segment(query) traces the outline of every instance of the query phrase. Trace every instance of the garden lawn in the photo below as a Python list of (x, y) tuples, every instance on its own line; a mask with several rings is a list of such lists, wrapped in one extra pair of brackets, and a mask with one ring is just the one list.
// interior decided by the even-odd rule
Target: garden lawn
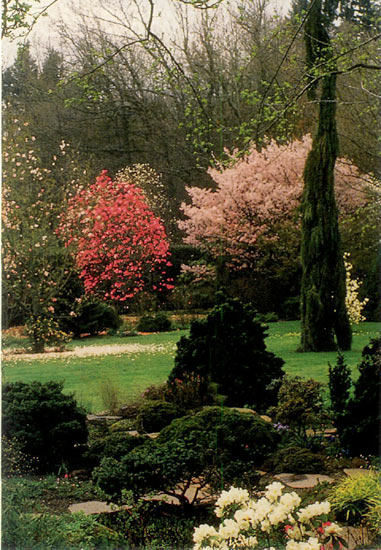
[[(12, 381), (30, 382), (36, 380), (43, 382), (51, 380), (64, 380), (64, 392), (74, 393), (79, 403), (85, 407), (88, 412), (99, 412), (107, 408), (102, 400), (102, 386), (115, 387), (121, 403), (139, 399), (144, 389), (153, 384), (160, 384), (164, 382), (172, 368), (176, 349), (176, 343), (186, 330), (132, 337), (101, 336), (74, 341), (67, 347), (71, 349), (90, 346), (111, 346), (115, 344), (140, 344), (139, 351), (105, 355), (77, 357), (50, 358), (48, 353), (44, 359), (8, 358), (3, 361), (3, 382)], [(300, 322), (285, 322), (269, 323), (268, 336), (266, 342), (268, 349), (285, 360), (285, 369), (288, 374), (311, 378), (326, 383), (328, 379), (328, 363), (335, 364), (337, 352), (317, 353), (300, 353), (296, 352), (300, 341)], [(343, 354), (356, 380), (358, 374), (356, 367), (359, 363), (363, 347), (379, 334), (381, 324), (366, 322), (354, 327), (352, 350)]]

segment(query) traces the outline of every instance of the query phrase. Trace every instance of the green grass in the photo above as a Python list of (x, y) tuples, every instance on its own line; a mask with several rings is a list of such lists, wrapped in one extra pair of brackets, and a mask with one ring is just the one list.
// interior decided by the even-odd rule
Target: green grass
[[(145, 346), (154, 346), (161, 345), (160, 349), (147, 347), (146, 350), (126, 354), (85, 357), (69, 357), (26, 360), (21, 359), (3, 360), (3, 382), (12, 381), (30, 382), (34, 380), (45, 382), (51, 380), (63, 380), (65, 392), (74, 393), (77, 399), (88, 411), (98, 412), (104, 409), (101, 397), (102, 381), (111, 381), (118, 390), (120, 398), (123, 402), (139, 399), (143, 390), (150, 385), (163, 383), (172, 369), (177, 341), (186, 331), (171, 332), (124, 338), (108, 336), (84, 339), (71, 342), (69, 349), (77, 347), (119, 344), (141, 344)], [(334, 364), (337, 356), (336, 352), (324, 353), (300, 353), (296, 352), (300, 339), (300, 322), (279, 322), (269, 324), (269, 336), (266, 341), (268, 349), (285, 360), (285, 369), (288, 374), (311, 378), (326, 383), (328, 379), (328, 363)], [(359, 362), (362, 350), (372, 337), (376, 337), (380, 329), (380, 323), (363, 323), (354, 328), (353, 346), (351, 351), (343, 354), (356, 379), (358, 373), (356, 367)], [(12, 339), (11, 347), (19, 347), (25, 344), (25, 340)]]
[[(328, 380), (328, 363), (335, 364), (338, 352), (302, 353), (296, 351), (300, 343), (300, 322), (294, 321), (292, 322), (281, 322), (269, 324), (267, 344), (268, 349), (285, 360), (285, 369), (288, 374), (301, 376), (305, 378), (312, 378), (325, 384)], [(356, 379), (358, 373), (356, 367), (360, 360), (362, 350), (365, 345), (369, 343), (370, 338), (374, 338), (380, 333), (381, 323), (367, 322), (358, 325), (353, 328), (353, 342), (351, 351), (343, 352), (347, 365), (352, 369), (352, 374)]]

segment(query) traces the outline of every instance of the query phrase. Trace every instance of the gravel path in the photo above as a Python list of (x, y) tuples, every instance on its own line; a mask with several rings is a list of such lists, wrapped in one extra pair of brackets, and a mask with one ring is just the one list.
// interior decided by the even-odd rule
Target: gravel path
[(169, 353), (176, 350), (176, 343), (158, 344), (149, 344), (131, 343), (129, 344), (120, 344), (98, 345), (78, 347), (71, 350), (59, 352), (47, 349), (45, 353), (20, 353), (15, 350), (3, 350), (3, 359), (12, 360), (26, 360), (30, 361), (56, 358), (77, 357), (85, 357), (105, 355), (116, 354), (157, 353)]

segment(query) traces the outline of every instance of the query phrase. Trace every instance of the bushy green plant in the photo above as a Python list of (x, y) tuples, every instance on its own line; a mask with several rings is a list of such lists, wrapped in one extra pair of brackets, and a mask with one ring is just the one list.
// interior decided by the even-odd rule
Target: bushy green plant
[(109, 378), (103, 378), (100, 382), (100, 391), (102, 403), (106, 410), (111, 414), (117, 414), (121, 399), (119, 387)]
[(104, 302), (101, 302), (94, 299), (89, 300), (83, 298), (77, 302), (71, 314), (66, 317), (61, 321), (64, 327), (72, 332), (76, 338), (82, 334), (96, 335), (105, 330), (110, 329), (116, 330), (122, 325), (122, 321), (114, 307)]
[(49, 317), (37, 316), (39, 317), (31, 317), (26, 320), (26, 332), (32, 343), (32, 350), (37, 353), (44, 351), (44, 347), (49, 344), (61, 350), (63, 350), (66, 344), (70, 342), (73, 334), (62, 331), (57, 321)]
[(380, 405), (381, 383), (381, 338), (371, 340), (370, 344), (364, 347), (362, 354), (362, 360), (358, 367), (359, 373), (359, 377), (353, 385), (353, 397), (349, 399), (344, 413), (340, 418), (341, 442), (343, 446), (353, 456), (364, 454), (372, 455), (376, 456), (380, 454), (380, 436), (381, 412)]
[(191, 374), (216, 384), (218, 393), (226, 397), (225, 404), (231, 406), (241, 406), (250, 405), (259, 412), (264, 412), (271, 405), (275, 404), (279, 387), (284, 373), (282, 368), (284, 361), (265, 349), (265, 328), (255, 317), (255, 311), (237, 300), (227, 299), (220, 295), (219, 300), (224, 303), (218, 304), (206, 318), (191, 324), (189, 337), (183, 336), (178, 343), (174, 367), (169, 376), (169, 383), (176, 379), (182, 380)]
[(36, 464), (36, 459), (34, 460), (26, 455), (22, 450), (23, 446), (16, 438), (8, 438), (3, 436), (1, 442), (2, 453), (1, 454), (1, 466), (3, 476), (11, 476), (20, 475), (24, 473), (31, 473), (34, 471)]
[(97, 517), (87, 516), (83, 513), (75, 514), (66, 513), (59, 515), (48, 513), (47, 509), (40, 503), (46, 491), (46, 483), (39, 483), (26, 480), (17, 480), (17, 483), (6, 483), (2, 497), (2, 548), (9, 550), (19, 549), (32, 550), (71, 550), (76, 547), (85, 550), (95, 550), (101, 548), (105, 550), (117, 550), (120, 546), (122, 538), (116, 531), (105, 527), (99, 522)]
[(351, 372), (348, 366), (346, 365), (344, 356), (339, 352), (335, 366), (329, 365), (329, 380), (328, 384), (334, 425), (336, 427), (339, 437), (341, 437), (345, 426), (345, 415), (350, 395), (351, 381)]
[(152, 501), (140, 500), (136, 502), (128, 497), (122, 500), (128, 506), (128, 510), (122, 510), (115, 514), (105, 514), (98, 519), (106, 526), (124, 535), (125, 541), (121, 548), (131, 548), (151, 550), (164, 550), (187, 549), (192, 547), (192, 538), (195, 522), (204, 522), (212, 519), (211, 512), (208, 507), (195, 507), (185, 515), (182, 508), (172, 506), (164, 501)]
[(182, 410), (173, 403), (169, 403), (162, 401), (154, 401), (150, 402), (148, 401), (142, 405), (139, 411), (138, 422), (139, 429), (147, 433), (158, 432), (166, 426), (167, 426), (176, 418), (184, 415), (184, 411)]
[(206, 379), (197, 374), (191, 373), (185, 373), (182, 379), (175, 378), (170, 379), (167, 383), (164, 395), (166, 401), (173, 403), (185, 410), (192, 409), (196, 409), (203, 406), (215, 404), (217, 400), (216, 391), (215, 387), (210, 383), (209, 378)]
[(362, 475), (352, 477), (348, 477), (339, 482), (332, 490), (328, 498), (331, 504), (332, 509), (335, 513), (338, 520), (344, 521), (352, 525), (356, 525), (370, 521), (370, 526), (372, 530), (376, 529), (379, 518), (375, 521), (375, 513), (377, 509), (380, 510), (381, 502), (381, 476), (380, 472), (369, 472)]
[(170, 319), (163, 313), (158, 313), (155, 315), (145, 315), (141, 317), (137, 325), (136, 329), (141, 332), (165, 332), (171, 330), (172, 326)]
[(103, 458), (108, 457), (117, 460), (119, 460), (130, 452), (136, 447), (143, 444), (147, 441), (146, 437), (140, 436), (134, 436), (124, 432), (116, 432), (110, 434), (105, 437), (93, 440), (89, 445), (89, 447), (84, 456), (87, 466), (91, 469), (99, 465)]
[(80, 460), (83, 447), (87, 439), (86, 413), (77, 404), (72, 395), (62, 394), (63, 383), (51, 381), (46, 383), (34, 382), (28, 384), (20, 382), (8, 383), (3, 386), (2, 398), (3, 408), (2, 427), (4, 436), (17, 439), (21, 446), (21, 451), (31, 457), (39, 459), (37, 465), (40, 472), (55, 472), (64, 464), (69, 468), (75, 467)]
[(274, 429), (257, 415), (216, 407), (209, 407), (192, 416), (189, 415), (175, 420), (161, 431), (158, 438), (138, 446), (119, 460), (107, 457), (103, 459), (99, 468), (94, 471), (94, 478), (102, 489), (113, 499), (119, 499), (123, 489), (131, 490), (135, 495), (143, 494), (148, 491), (158, 491), (173, 495), (174, 489), (178, 488), (178, 499), (184, 504), (190, 504), (185, 492), (192, 481), (200, 487), (207, 485), (215, 487), (248, 479), (252, 484), (254, 471), (260, 467), (265, 458), (275, 450), (278, 438)]
[(277, 452), (273, 454), (266, 465), (275, 473), (293, 473), (297, 474), (302, 473), (321, 473), (325, 471), (326, 467), (325, 458), (323, 455), (314, 453), (308, 449), (295, 446), (279, 449)]
[(288, 426), (302, 442), (303, 440), (305, 445), (308, 442), (307, 429), (321, 429), (324, 424), (327, 420), (327, 415), (324, 409), (322, 393), (322, 384), (312, 379), (304, 380), (300, 377), (286, 376), (279, 390), (278, 397), (278, 403), (276, 407), (272, 407), (269, 412), (276, 421)]
[(164, 400), (164, 396), (166, 388), (166, 387), (165, 383), (161, 385), (152, 385), (148, 387), (143, 391), (142, 396), (144, 399), (152, 401), (156, 400), (160, 401)]

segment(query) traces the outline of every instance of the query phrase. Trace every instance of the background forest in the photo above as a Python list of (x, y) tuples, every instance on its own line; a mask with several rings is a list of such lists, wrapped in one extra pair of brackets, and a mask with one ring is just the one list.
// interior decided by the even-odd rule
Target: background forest
[[(55, 217), (76, 186), (88, 186), (105, 168), (111, 178), (128, 179), (142, 188), (154, 214), (162, 219), (170, 242), (171, 274), (176, 284), (173, 293), (141, 293), (118, 306), (120, 312), (141, 311), (152, 308), (179, 309), (212, 306), (216, 280), (228, 282), (228, 293), (250, 302), (261, 312), (273, 312), (287, 319), (299, 317), (300, 272), (299, 257), (300, 238), (298, 204), (303, 166), (309, 143), (306, 134), (314, 134), (319, 103), (305, 94), (311, 76), (306, 69), (304, 37), (300, 30), (304, 15), (303, 1), (295, 1), (286, 15), (276, 14), (266, 0), (245, 0), (229, 4), (216, 2), (211, 9), (196, 9), (185, 2), (177, 2), (172, 31), (155, 32), (152, 21), (166, 21), (166, 13), (158, 14), (155, 3), (133, 2), (128, 9), (123, 2), (103, 2), (83, 15), (79, 6), (73, 8), (72, 25), (58, 24), (59, 41), (52, 47), (38, 52), (26, 41), (19, 47), (15, 61), (3, 72), (3, 118), (6, 159), (10, 159), (20, 146), (20, 139), (28, 150), (28, 140), (33, 139), (34, 168), (52, 174), (48, 192), (56, 198)], [(365, 313), (369, 321), (377, 316), (378, 255), (377, 250), (377, 180), (380, 176), (379, 117), (379, 93), (377, 63), (378, 6), (365, 0), (341, 2), (331, 35), (337, 66), (337, 121), (342, 171), (346, 172), (340, 220), (344, 252), (349, 252), (353, 276), (361, 280), (360, 296), (369, 298)], [(221, 221), (221, 238), (215, 235), (213, 246), (199, 235), (189, 220), (191, 199), (195, 209), (198, 195), (204, 208), (209, 193), (197, 195), (197, 189), (218, 189), (220, 168), (228, 167), (233, 153), (242, 156), (250, 152), (255, 172), (271, 141), (274, 152), (270, 163), (263, 166), (264, 179), (289, 183), (289, 191), (276, 199), (273, 206), (286, 214), (269, 223), (272, 213), (249, 212), (247, 232), (258, 226), (258, 217), (267, 215), (267, 238), (255, 240), (255, 246), (240, 235), (241, 243), (233, 255), (224, 235), (232, 233), (228, 216)], [(16, 281), (19, 276), (10, 270), (4, 284), (4, 326), (25, 322), (25, 288)], [(58, 303), (56, 317), (64, 316), (65, 307), (59, 294), (78, 299), (83, 290), (77, 276), (71, 273), (69, 254), (64, 261), (59, 249), (60, 267), (66, 262), (59, 284), (54, 274)], [(277, 152), (290, 141), (293, 146), (280, 161)], [(237, 199), (239, 194), (227, 181), (225, 193)], [(238, 167), (231, 167), (231, 182), (235, 181)], [(10, 182), (16, 176), (6, 169), (5, 174)], [(374, 184), (364, 192), (363, 181)], [(49, 231), (54, 233), (56, 222), (50, 222)]]

